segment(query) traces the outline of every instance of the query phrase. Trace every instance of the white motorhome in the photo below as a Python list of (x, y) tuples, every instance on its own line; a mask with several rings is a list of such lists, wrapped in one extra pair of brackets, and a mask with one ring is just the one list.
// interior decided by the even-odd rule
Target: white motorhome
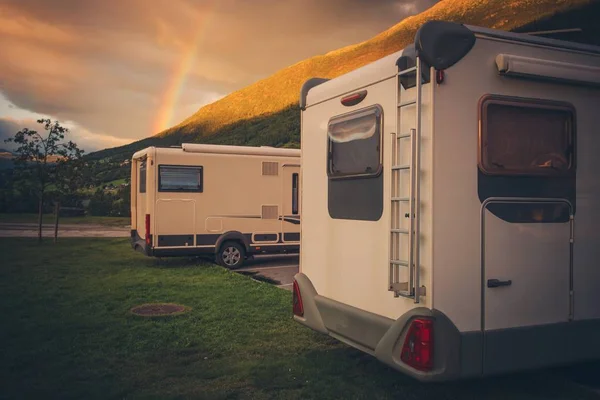
[(294, 320), (363, 351), (398, 370), (423, 381), (453, 380), (600, 358), (600, 210), (600, 167), (600, 48), (528, 35), (435, 21), (424, 24), (408, 48), (332, 80), (314, 78), (305, 82), (301, 92), (302, 193), (303, 221), (299, 273), (294, 277)]
[(299, 204), (300, 178), (300, 150), (276, 148), (195, 144), (182, 144), (180, 148), (166, 148), (150, 147), (137, 152), (132, 156), (131, 177), (131, 246), (149, 256), (165, 256), (214, 255), (219, 264), (229, 267), (240, 267), (246, 257), (259, 253), (298, 252), (300, 237), (300, 208)]

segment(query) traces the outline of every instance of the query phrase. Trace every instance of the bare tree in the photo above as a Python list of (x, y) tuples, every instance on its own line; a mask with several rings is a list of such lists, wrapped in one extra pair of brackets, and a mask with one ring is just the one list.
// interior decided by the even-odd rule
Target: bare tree
[(73, 141), (63, 142), (68, 129), (61, 126), (58, 121), (53, 122), (49, 119), (40, 119), (36, 121), (42, 125), (46, 132), (43, 136), (36, 131), (25, 128), (16, 133), (14, 137), (4, 141), (13, 142), (18, 146), (15, 152), (17, 156), (15, 160), (19, 171), (18, 179), (26, 181), (30, 185), (38, 200), (38, 241), (42, 242), (42, 223), (44, 204), (49, 189), (52, 185), (58, 192), (68, 186), (69, 173), (77, 170), (75, 166), (83, 155), (83, 150), (79, 149)]

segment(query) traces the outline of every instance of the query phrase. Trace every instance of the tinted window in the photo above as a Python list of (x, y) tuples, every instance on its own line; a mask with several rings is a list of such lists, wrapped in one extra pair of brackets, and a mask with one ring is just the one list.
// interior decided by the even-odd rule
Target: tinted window
[(567, 106), (533, 100), (509, 99), (501, 99), (492, 97), (482, 102), (480, 168), (486, 173), (500, 175), (520, 174), (525, 175), (553, 175), (568, 172), (574, 164), (574, 117), (572, 109)]
[(159, 191), (164, 192), (202, 192), (203, 188), (203, 169), (199, 166), (169, 166), (159, 165)]
[(333, 177), (378, 175), (381, 169), (381, 153), (380, 149), (381, 131), (381, 109), (377, 107), (371, 107), (348, 115), (336, 117), (331, 120), (328, 127), (329, 157), (328, 174)]
[(298, 213), (298, 200), (299, 196), (298, 189), (298, 182), (299, 174), (295, 173), (292, 176), (292, 214), (297, 215)]
[(142, 193), (146, 193), (146, 177), (147, 173), (146, 166), (146, 161), (142, 161), (140, 164), (139, 173), (139, 192)]

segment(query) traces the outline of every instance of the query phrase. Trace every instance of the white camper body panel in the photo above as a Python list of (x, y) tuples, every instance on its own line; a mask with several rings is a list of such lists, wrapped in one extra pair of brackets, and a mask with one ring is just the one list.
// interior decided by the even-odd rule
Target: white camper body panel
[[(599, 213), (592, 208), (600, 202), (600, 182), (597, 178), (595, 160), (600, 152), (600, 136), (596, 134), (600, 119), (600, 48), (435, 21), (421, 27), (413, 46), (332, 80), (315, 79), (307, 81), (301, 92), (302, 204), (304, 217), (300, 266), (294, 285), (294, 319), (315, 330), (327, 334), (371, 354), (391, 366), (422, 380), (442, 380), (507, 372), (600, 357), (600, 347), (593, 338), (600, 325), (600, 269), (597, 261), (600, 257)], [(336, 145), (374, 137), (367, 123), (356, 122), (371, 109), (379, 109), (382, 173), (338, 180), (342, 162)], [(399, 292), (394, 282), (410, 280), (392, 273), (391, 264), (408, 256), (409, 215), (418, 227), (415, 291)], [(426, 67), (430, 78), (422, 83), (420, 101), (413, 105), (418, 87), (399, 86), (399, 72), (414, 70), (409, 64), (420, 53), (441, 65), (454, 57), (447, 67)], [(512, 132), (536, 132), (552, 134), (519, 149), (547, 157), (533, 162), (511, 149), (511, 139), (505, 137)], [(406, 178), (394, 172), (419, 162), (417, 194), (409, 192)], [(421, 134), (415, 155), (421, 161), (412, 161), (410, 139), (403, 142), (413, 128)], [(541, 150), (556, 145), (565, 153), (565, 167)], [(493, 160), (506, 155), (526, 161), (514, 170)], [(416, 339), (426, 343), (420, 361), (411, 360)], [(347, 146), (350, 161), (361, 161), (356, 149)], [(508, 110), (510, 117), (494, 117), (488, 110)], [(419, 200), (413, 214), (403, 196)], [(483, 132), (497, 130), (496, 145)], [(416, 110), (420, 107), (421, 129), (416, 129)], [(515, 120), (528, 128), (518, 131)], [(547, 118), (534, 114), (550, 110)], [(496, 150), (500, 156), (482, 155)], [(399, 268), (400, 276), (411, 268)]]
[[(301, 271), (309, 276), (319, 294), (352, 306), (393, 319), (415, 307), (414, 300), (406, 298), (394, 298), (387, 289), (390, 253), (390, 222), (391, 208), (388, 203), (391, 196), (391, 180), (388, 171), (392, 161), (393, 134), (399, 126), (398, 132), (408, 132), (415, 127), (415, 106), (403, 107), (400, 113), (397, 106), (399, 100), (407, 102), (415, 98), (416, 88), (409, 89), (403, 98), (399, 99), (394, 61), (399, 57), (398, 53), (316, 87), (309, 94), (308, 100), (318, 102), (316, 106), (307, 108), (302, 115), (302, 153), (307, 162), (303, 167), (303, 190), (302, 195), (304, 224), (303, 229)], [(361, 109), (377, 104), (383, 108), (383, 130), (381, 134), (381, 143), (383, 150), (383, 213), (377, 221), (363, 221), (331, 218), (328, 210), (327, 189), (327, 144), (326, 140), (328, 123), (332, 117), (352, 111), (339, 102), (343, 96), (364, 88), (369, 92), (364, 101), (351, 109)], [(431, 209), (431, 176), (431, 85), (424, 85), (423, 95), (423, 142), (422, 165), (423, 172), (421, 199), (423, 209)], [(431, 287), (431, 218), (428, 214), (422, 221), (421, 233), (425, 239), (421, 241), (422, 281), (426, 287)], [(421, 305), (431, 307), (431, 296), (425, 296)], [(401, 159), (408, 160), (409, 153), (403, 149)], [(408, 180), (403, 179), (403, 185), (408, 185)]]
[[(227, 241), (234, 241), (243, 246), (246, 254), (265, 252), (297, 251), (299, 246), (300, 224), (299, 192), (300, 150), (267, 148), (247, 148), (239, 146), (226, 146), (185, 144), (180, 148), (149, 148), (134, 154), (132, 165), (132, 206), (132, 212), (136, 217), (132, 224), (132, 238), (139, 237), (132, 244), (153, 255), (170, 255), (211, 254), (219, 251), (219, 246)], [(169, 184), (166, 180), (180, 179), (168, 175), (189, 170), (200, 178), (200, 186), (192, 190), (181, 190)], [(145, 193), (140, 193), (140, 163), (145, 163), (147, 170)], [(150, 217), (150, 242), (145, 246), (145, 215)]]

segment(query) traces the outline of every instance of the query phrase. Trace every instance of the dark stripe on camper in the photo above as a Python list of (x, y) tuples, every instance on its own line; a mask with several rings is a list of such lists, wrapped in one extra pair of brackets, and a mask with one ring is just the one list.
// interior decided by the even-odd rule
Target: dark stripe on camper
[(297, 216), (281, 216), (280, 215), (279, 220), (297, 225), (299, 225), (301, 222), (300, 218)]
[(255, 234), (254, 237), (254, 242), (271, 242), (278, 241), (279, 239), (279, 235), (277, 234)]
[(291, 241), (300, 241), (300, 233), (284, 233), (284, 241), (288, 242)]
[(196, 235), (196, 242), (198, 246), (214, 245), (221, 235), (222, 234), (198, 234), (200, 235)]
[(194, 235), (158, 235), (158, 247), (175, 246), (193, 246), (194, 244), (193, 239), (194, 241)]

